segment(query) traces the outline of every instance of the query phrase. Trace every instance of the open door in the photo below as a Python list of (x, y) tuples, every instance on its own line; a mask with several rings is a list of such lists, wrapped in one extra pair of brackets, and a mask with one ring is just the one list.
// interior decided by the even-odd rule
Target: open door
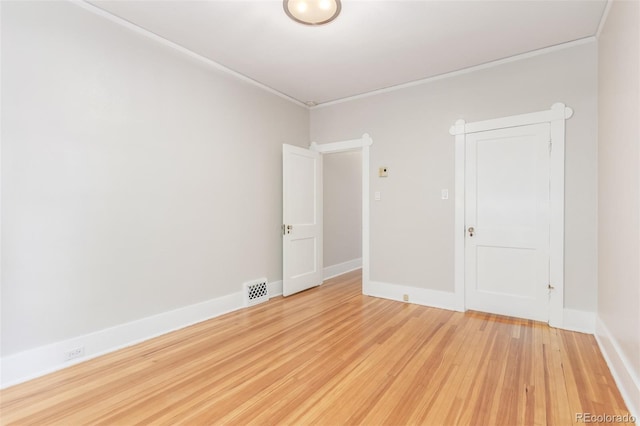
[(321, 284), (323, 277), (322, 237), (323, 233), (322, 222), (322, 158), (320, 153), (294, 146), (283, 144), (283, 295), (287, 296)]

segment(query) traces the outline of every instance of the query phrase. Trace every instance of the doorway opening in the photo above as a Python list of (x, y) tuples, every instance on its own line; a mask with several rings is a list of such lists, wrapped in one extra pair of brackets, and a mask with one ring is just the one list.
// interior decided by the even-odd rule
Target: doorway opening
[(361, 183), (362, 169), (362, 153), (360, 149), (349, 151), (323, 154), (323, 261), (324, 265), (323, 276), (324, 280), (361, 268), (362, 264), (362, 187)]
[(360, 152), (361, 168), (361, 219), (360, 223), (361, 227), (362, 289), (363, 294), (368, 294), (367, 290), (370, 282), (370, 218), (370, 178), (369, 174), (370, 168), (370, 149), (374, 140), (366, 133), (359, 139), (341, 141), (323, 144), (311, 143), (310, 150), (326, 155), (347, 152)]
[(309, 149), (283, 144), (283, 295), (287, 296), (321, 284), (323, 280), (322, 237), (322, 192), (321, 188), (322, 178), (322, 155), (357, 150), (361, 151), (362, 237), (362, 277), (363, 293), (367, 294), (369, 282), (369, 243), (370, 239), (369, 228), (369, 187), (369, 150), (373, 142), (367, 133), (358, 139), (322, 144), (312, 143)]

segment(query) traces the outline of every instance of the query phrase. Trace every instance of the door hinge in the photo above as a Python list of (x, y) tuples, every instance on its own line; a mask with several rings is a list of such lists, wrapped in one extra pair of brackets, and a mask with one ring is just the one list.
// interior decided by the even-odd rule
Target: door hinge
[(553, 152), (552, 151), (552, 141), (549, 141), (549, 153)]

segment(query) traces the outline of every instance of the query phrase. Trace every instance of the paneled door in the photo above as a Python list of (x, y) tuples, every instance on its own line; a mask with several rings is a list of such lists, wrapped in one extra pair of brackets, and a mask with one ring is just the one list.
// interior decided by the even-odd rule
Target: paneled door
[(467, 134), (465, 150), (465, 293), (467, 309), (475, 310), (542, 321), (549, 321), (550, 191), (550, 127), (548, 123), (543, 123)]
[(323, 279), (322, 237), (323, 233), (322, 222), (322, 158), (320, 153), (302, 148), (284, 144), (283, 150), (283, 295), (287, 296), (321, 284)]

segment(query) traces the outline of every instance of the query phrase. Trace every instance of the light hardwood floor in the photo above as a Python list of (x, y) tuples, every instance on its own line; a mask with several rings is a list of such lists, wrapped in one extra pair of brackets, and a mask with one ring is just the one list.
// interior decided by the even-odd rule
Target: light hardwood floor
[(276, 298), (264, 304), (222, 316), (2, 391), (0, 404), (2, 424), (93, 424), (116, 425), (141, 424), (258, 424), (473, 425), (576, 424), (576, 413), (627, 414), (625, 405), (592, 335), (556, 330), (544, 324), (474, 312), (460, 313), (369, 297), (361, 295), (361, 277), (358, 271), (330, 280), (320, 287), (288, 298)]

